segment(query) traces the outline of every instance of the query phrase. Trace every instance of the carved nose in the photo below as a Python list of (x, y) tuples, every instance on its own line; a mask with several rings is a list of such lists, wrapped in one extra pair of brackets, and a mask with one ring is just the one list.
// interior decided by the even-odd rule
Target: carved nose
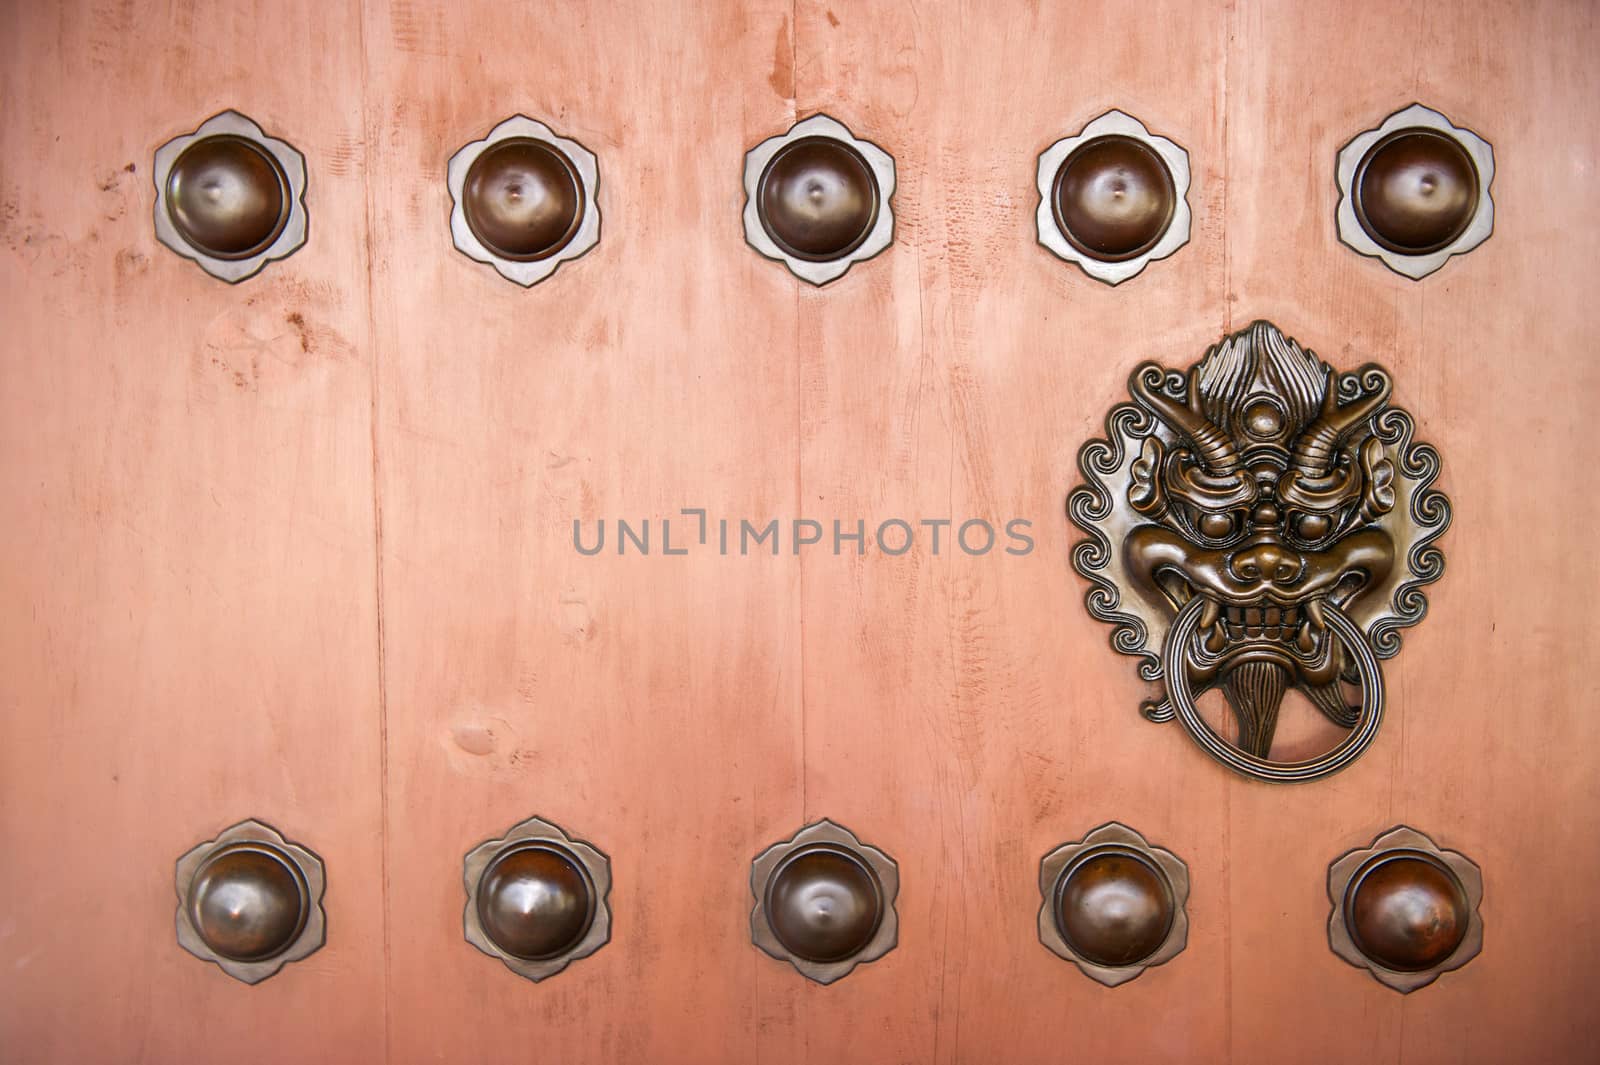
[(1237, 552), (1230, 560), (1229, 568), (1235, 578), (1245, 581), (1266, 580), (1280, 585), (1294, 580), (1300, 573), (1302, 560), (1298, 554), (1280, 545), (1272, 543), (1263, 543)]

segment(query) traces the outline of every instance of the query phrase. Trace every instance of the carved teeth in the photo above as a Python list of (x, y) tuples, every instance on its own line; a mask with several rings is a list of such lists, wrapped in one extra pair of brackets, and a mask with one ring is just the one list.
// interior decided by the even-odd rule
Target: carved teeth
[(1182, 609), (1193, 597), (1194, 592), (1187, 582), (1174, 574), (1169, 574), (1161, 579), (1162, 586), (1178, 609)]
[(1222, 625), (1218, 623), (1222, 609), (1220, 601), (1206, 595), (1197, 625), (1203, 636), (1203, 645), (1210, 653), (1219, 653), (1226, 645), (1226, 634)]
[(1280, 605), (1268, 602), (1247, 606), (1225, 604), (1201, 591), (1203, 602), (1196, 627), (1206, 650), (1214, 654), (1224, 651), (1229, 641), (1260, 640), (1291, 642), (1307, 655), (1314, 652), (1326, 627), (1323, 598), (1309, 599), (1292, 605)]
[(1309, 599), (1303, 603), (1306, 619), (1299, 632), (1296, 643), (1298, 648), (1308, 655), (1315, 649), (1318, 639), (1326, 626), (1322, 599)]
[(1302, 653), (1310, 654), (1316, 647), (1316, 638), (1312, 629), (1312, 622), (1308, 619), (1302, 626), (1297, 637), (1296, 645)]

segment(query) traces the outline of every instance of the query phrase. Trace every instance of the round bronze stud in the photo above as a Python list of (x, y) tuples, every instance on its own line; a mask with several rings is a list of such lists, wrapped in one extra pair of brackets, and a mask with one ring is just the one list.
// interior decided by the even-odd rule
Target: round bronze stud
[(843, 275), (853, 263), (871, 258), (888, 247), (893, 238), (892, 198), (895, 187), (895, 163), (880, 147), (854, 136), (847, 127), (826, 115), (813, 115), (790, 128), (786, 133), (764, 140), (746, 153), (743, 176), (746, 198), (743, 219), (747, 242), (765, 257), (783, 261), (796, 276), (820, 286)]
[(610, 860), (590, 844), (570, 838), (561, 828), (538, 818), (531, 818), (512, 827), (504, 837), (487, 841), (465, 855), (463, 874), (467, 895), (464, 923), (465, 938), (484, 953), (500, 959), (512, 971), (537, 982), (560, 972), (571, 962), (594, 953), (609, 941), (611, 917), (608, 898), (611, 883)]
[(528, 288), (552, 275), (562, 263), (581, 257), (599, 243), (601, 218), (598, 205), (599, 171), (596, 156), (574, 140), (558, 136), (548, 125), (518, 114), (496, 125), (484, 138), (465, 144), (449, 159), (446, 181), (453, 201), (450, 223), (454, 246), (469, 258), (491, 265), (501, 276)]
[(190, 887), (188, 902), (190, 914), (203, 940), (219, 954), (236, 961), (260, 961), (286, 950), (304, 926), (310, 905), (304, 878), (285, 854), (265, 844), (239, 843), (218, 849), (202, 863)]
[(320, 858), (258, 821), (244, 821), (192, 849), (177, 862), (176, 882), (178, 896), (177, 929), (179, 945), (202, 959), (214, 962), (231, 976), (252, 984), (271, 976), (285, 964), (306, 957), (324, 942), (325, 917), (321, 904), (326, 876)]
[(1403, 825), (1380, 836), (1370, 847), (1349, 852), (1330, 865), (1327, 884), (1334, 909), (1329, 922), (1330, 947), (1350, 964), (1366, 968), (1377, 980), (1401, 992), (1409, 992), (1434, 981), (1441, 974), (1464, 965), (1481, 950), (1483, 933), (1478, 908), (1483, 893), (1482, 876), (1477, 866), (1461, 854), (1439, 848), (1430, 838)]
[(1347, 890), (1345, 921), (1360, 951), (1389, 968), (1412, 973), (1433, 967), (1453, 953), (1465, 935), (1470, 916), (1465, 892), (1456, 876), (1439, 861), (1424, 854), (1404, 851), (1380, 855), (1368, 861), (1358, 872)]
[(790, 839), (767, 848), (752, 864), (751, 889), (756, 901), (751, 916), (752, 941), (772, 957), (789, 962), (807, 978), (826, 985), (846, 975), (857, 965), (879, 959), (897, 944), (898, 920), (894, 905), (898, 890), (898, 869), (891, 857), (861, 841), (849, 830), (826, 819), (806, 826)]
[(515, 137), (495, 143), (476, 158), (467, 171), (463, 192), (465, 217), (475, 236), (495, 254), (519, 262), (537, 261), (553, 255), (571, 241), (583, 217), (584, 184), (570, 159), (553, 145), (527, 137)]
[(1125, 966), (1149, 957), (1161, 946), (1170, 931), (1176, 910), (1172, 889), (1165, 876), (1152, 862), (1125, 848), (1106, 847), (1079, 856), (1061, 876), (1056, 893), (1056, 920), (1063, 936), (1077, 952), (1098, 965)]
[(1080, 841), (1056, 848), (1041, 861), (1039, 880), (1042, 900), (1037, 922), (1041, 943), (1059, 956), (1075, 963), (1084, 974), (1106, 986), (1117, 986), (1140, 975), (1145, 969), (1168, 961), (1184, 949), (1187, 936), (1186, 904), (1189, 886), (1187, 866), (1169, 851), (1149, 844), (1140, 833), (1114, 821), (1096, 829)]
[(867, 161), (852, 146), (832, 137), (811, 136), (786, 144), (770, 160), (761, 176), (759, 188), (760, 215), (763, 228), (786, 253), (815, 263), (839, 258), (857, 249), (870, 233), (878, 215), (878, 184)]
[(768, 881), (765, 904), (772, 928), (781, 943), (794, 954), (813, 963), (837, 962), (861, 951), (876, 933), (883, 914), (882, 891), (873, 872), (855, 856), (835, 846), (817, 846), (796, 851), (783, 861)]
[(1151, 262), (1167, 257), (1188, 241), (1192, 217), (1187, 202), (1190, 175), (1188, 153), (1174, 141), (1152, 134), (1139, 119), (1113, 109), (1087, 124), (1078, 134), (1057, 140), (1039, 156), (1037, 167), (1038, 206), (1036, 220), (1039, 242), (1060, 258), (1076, 263), (1093, 278), (1114, 285), (1138, 274)]
[(1494, 171), (1493, 147), (1470, 130), (1454, 126), (1445, 115), (1415, 103), (1351, 139), (1337, 154), (1337, 182), (1342, 195), (1335, 215), (1340, 241), (1359, 253), (1381, 259), (1390, 269), (1416, 281), (1440, 268), (1450, 257), (1471, 251), (1492, 234), (1494, 207), (1490, 192)]
[(1073, 150), (1056, 175), (1053, 200), (1057, 223), (1073, 246), (1102, 261), (1120, 262), (1148, 252), (1159, 241), (1171, 223), (1178, 196), (1170, 170), (1158, 154), (1145, 142), (1125, 134), (1096, 137)]
[(195, 261), (210, 274), (232, 283), (257, 273), (268, 262), (291, 254), (305, 243), (307, 220), (303, 200), (306, 177), (305, 158), (288, 143), (269, 137), (248, 117), (229, 110), (206, 121), (194, 133), (175, 138), (157, 150), (152, 173), (156, 185), (155, 224), (157, 239), (179, 254)]
[(269, 246), (281, 232), (289, 217), (289, 188), (287, 178), (277, 160), (253, 142), (241, 136), (226, 134), (207, 137), (189, 146), (176, 159), (168, 176), (166, 194), (175, 226), (184, 239), (204, 254), (228, 260), (246, 259)]
[(1479, 175), (1470, 156), (1458, 141), (1433, 128), (1407, 128), (1387, 135), (1370, 149), (1359, 162), (1355, 182), (1355, 211), (1365, 231), (1390, 251), (1414, 255), (1430, 253), (1450, 245), (1462, 234), (1478, 209)]
[(588, 877), (578, 862), (562, 848), (542, 844), (516, 848), (497, 856), (485, 871), (478, 887), (477, 908), (485, 933), (506, 952), (522, 959), (546, 959), (571, 949), (587, 931), (594, 917), (594, 892)]

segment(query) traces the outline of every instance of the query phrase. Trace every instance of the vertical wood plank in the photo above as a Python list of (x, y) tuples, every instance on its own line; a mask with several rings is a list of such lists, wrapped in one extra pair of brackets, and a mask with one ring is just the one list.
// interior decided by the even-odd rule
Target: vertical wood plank
[[(1598, 518), (1595, 473), (1578, 455), (1600, 384), (1592, 356), (1592, 282), (1600, 207), (1590, 189), (1599, 153), (1593, 7), (1559, 2), (1450, 9), (1423, 3), (1328, 6), (1256, 1), (1236, 7), (1229, 54), (1227, 241), (1230, 283), (1240, 321), (1267, 315), (1338, 365), (1377, 360), (1395, 371), (1395, 396), (1444, 458), (1440, 485), (1456, 507), (1443, 580), (1429, 590), (1430, 614), (1385, 668), (1391, 697), (1381, 739), (1353, 768), (1317, 786), (1279, 790), (1239, 781), (1231, 790), (1234, 1060), (1309, 1063), (1344, 1057), (1419, 1062), (1577, 1061), (1593, 1052), (1588, 976), (1600, 960), (1600, 938), (1581, 928), (1587, 888), (1600, 873), (1594, 667), (1600, 640), (1593, 625), (1566, 623), (1582, 613), (1577, 590), (1600, 586), (1600, 570), (1587, 544)], [(1495, 235), (1419, 284), (1339, 246), (1333, 221), (1335, 154), (1350, 137), (1417, 100), (1485, 136), (1495, 147)], [(1485, 952), (1467, 967), (1410, 996), (1399, 996), (1326, 951), (1325, 863), (1402, 821), (1475, 858), (1485, 870)]]
[[(718, 555), (716, 529), (687, 556), (663, 555), (662, 518), (682, 550), (699, 531), (681, 508), (706, 508), (710, 521), (786, 517), (795, 511), (795, 280), (743, 245), (742, 153), (790, 124), (787, 4), (428, 4), (372, 3), (366, 24), (373, 81), (375, 284), (381, 363), (379, 438), (390, 785), (393, 1061), (525, 1061), (529, 1055), (570, 1062), (753, 1060), (758, 1004), (780, 974), (749, 944), (749, 863), (760, 848), (799, 827), (797, 567), (789, 557)], [(452, 250), (445, 171), (450, 154), (518, 111), (540, 119), (598, 154), (603, 235), (594, 250), (528, 291)], [(536, 987), (463, 941), (461, 857), (470, 847), (537, 813), (611, 855), (613, 938), (602, 950)], [(618, 554), (617, 520), (652, 524), (650, 554)], [(602, 521), (607, 549), (587, 558), (573, 548), (574, 520), (590, 546)]]
[[(1223, 21), (1218, 10), (1159, 3), (1131, 22), (1122, 4), (1035, 5), (998, 12), (986, 5), (805, 5), (796, 36), (799, 108), (829, 112), (897, 157), (896, 245), (801, 304), (802, 499), (847, 528), (899, 518), (919, 528), (918, 546), (899, 558), (853, 548), (804, 560), (806, 818), (835, 817), (900, 860), (900, 948), (834, 987), (788, 986), (790, 1023), (767, 1031), (762, 1060), (923, 1062), (1042, 1061), (1068, 1056), (1130, 1062), (1220, 1059), (1224, 1042), (1227, 915), (1215, 885), (1225, 876), (1224, 781), (1180, 737), (1140, 720), (1134, 666), (1107, 649), (1107, 631), (1081, 610), (1082, 587), (1066, 564), (1073, 536), (1063, 514), (1078, 447), (1099, 425), (1139, 356), (1198, 350), (1216, 333), (1223, 285), (1217, 179), (1221, 156)], [(1175, 255), (1113, 291), (1039, 247), (1034, 228), (1036, 156), (1045, 148), (1114, 106), (1130, 111), (1192, 153), (1194, 240)], [(1190, 949), (1178, 960), (1114, 991), (1091, 981), (1037, 943), (1038, 862), (1050, 849), (1117, 818), (1188, 859), (1195, 882)], [(969, 519), (1031, 521), (1032, 553), (1008, 556), (1003, 530), (992, 553), (969, 556), (952, 538)], [(936, 556), (925, 519), (952, 521)]]
[[(0, 841), (0, 1057), (17, 1062), (372, 1060), (382, 1054), (382, 945), (368, 325), (358, 11), (354, 4), (291, 1), (266, 5), (10, 4), (0, 14), (0, 318), (0, 493), (8, 502), (0, 539)], [(296, 256), (235, 287), (216, 281), (153, 239), (151, 161), (156, 147), (228, 106), (243, 110), (308, 156), (310, 241)], [(319, 853), (327, 864), (327, 946), (260, 985), (247, 987), (179, 949), (174, 937), (174, 861), (194, 844), (245, 817), (261, 818)]]

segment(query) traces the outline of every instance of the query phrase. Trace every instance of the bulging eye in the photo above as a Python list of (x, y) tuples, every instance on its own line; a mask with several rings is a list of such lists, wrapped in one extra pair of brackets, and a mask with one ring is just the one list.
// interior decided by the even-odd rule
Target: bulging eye
[(1327, 515), (1307, 513), (1297, 516), (1295, 530), (1297, 535), (1303, 540), (1309, 542), (1318, 541), (1327, 535), (1331, 528), (1331, 520)]
[(1209, 539), (1218, 540), (1231, 536), (1235, 528), (1235, 520), (1232, 514), (1211, 512), (1203, 514), (1199, 519), (1198, 527), (1201, 533)]

